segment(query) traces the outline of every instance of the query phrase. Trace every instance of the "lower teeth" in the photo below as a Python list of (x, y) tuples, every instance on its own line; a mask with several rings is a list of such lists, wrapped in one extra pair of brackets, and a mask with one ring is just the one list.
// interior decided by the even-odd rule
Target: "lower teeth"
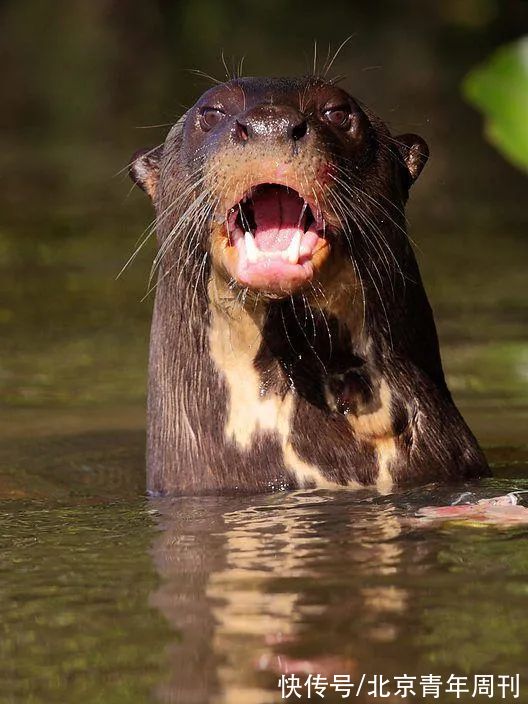
[(246, 254), (247, 258), (250, 263), (256, 263), (263, 259), (275, 259), (279, 258), (291, 264), (298, 264), (300, 252), (302, 233), (298, 230), (293, 237), (287, 249), (276, 251), (262, 251), (257, 246), (253, 234), (249, 231), (245, 231), (244, 236), (246, 248)]

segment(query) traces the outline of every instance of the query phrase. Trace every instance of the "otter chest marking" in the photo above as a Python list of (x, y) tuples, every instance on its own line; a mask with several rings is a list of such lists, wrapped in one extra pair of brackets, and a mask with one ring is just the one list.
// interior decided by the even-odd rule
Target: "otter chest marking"
[[(236, 318), (228, 318), (213, 307), (209, 340), (210, 354), (227, 387), (228, 396), (227, 405), (228, 413), (225, 428), (226, 439), (237, 443), (242, 450), (250, 447), (253, 435), (259, 431), (276, 431), (282, 436), (289, 434), (291, 407), (276, 394), (262, 395), (259, 376), (254, 367), (253, 362), (260, 340), (258, 321), (253, 320), (249, 314), (244, 311), (239, 311)], [(236, 348), (232, 341), (236, 340)]]
[[(224, 431), (227, 441), (235, 442), (242, 451), (250, 449), (255, 436), (260, 431), (268, 431), (277, 435), (282, 446), (284, 462), (287, 467), (295, 476), (300, 486), (315, 486), (319, 488), (335, 488), (339, 485), (327, 480), (316, 466), (301, 459), (294, 450), (291, 441), (291, 430), (295, 401), (294, 392), (289, 392), (283, 397), (275, 393), (262, 394), (260, 377), (253, 363), (260, 341), (258, 322), (245, 311), (241, 311), (237, 318), (226, 320), (225, 315), (212, 307), (209, 346), (211, 357), (227, 388), (228, 396), (227, 403), (228, 413)], [(236, 339), (236, 349), (232, 341)]]
[(381, 492), (389, 491), (392, 487), (393, 483), (390, 467), (397, 454), (397, 449), (391, 412), (391, 390), (386, 380), (382, 379), (379, 388), (379, 406), (374, 412), (355, 415), (351, 413), (347, 414), (347, 419), (359, 439), (364, 440), (374, 446), (376, 452), (379, 470), (376, 485)]
[[(241, 451), (249, 451), (259, 432), (274, 433), (282, 446), (284, 462), (288, 469), (293, 472), (301, 486), (335, 488), (342, 485), (327, 480), (317, 466), (302, 459), (294, 449), (291, 436), (293, 415), (296, 403), (295, 392), (290, 390), (283, 396), (273, 392), (262, 393), (261, 376), (253, 364), (260, 345), (264, 313), (252, 313), (241, 307), (229, 316), (215, 301), (219, 293), (211, 280), (209, 286), (211, 305), (209, 341), (209, 353), (226, 386), (227, 396), (226, 402), (227, 412), (224, 431), (226, 441), (235, 443)], [(391, 390), (386, 380), (382, 378), (377, 388), (375, 409), (371, 410), (371, 395), (345, 415), (356, 437), (374, 447), (379, 468), (376, 486), (380, 491), (389, 491), (393, 484), (390, 468), (398, 453), (391, 413)], [(332, 409), (331, 392), (326, 399)], [(350, 481), (349, 486), (359, 487), (358, 482)]]
[(325, 394), (328, 405), (333, 411), (344, 414), (357, 439), (371, 446), (375, 450), (378, 466), (378, 475), (375, 486), (382, 492), (389, 491), (393, 485), (391, 465), (396, 458), (398, 452), (391, 409), (392, 395), (387, 381), (383, 378), (377, 383), (373, 382), (371, 376), (359, 369), (359, 371), (353, 370), (348, 374), (333, 375), (325, 387)]

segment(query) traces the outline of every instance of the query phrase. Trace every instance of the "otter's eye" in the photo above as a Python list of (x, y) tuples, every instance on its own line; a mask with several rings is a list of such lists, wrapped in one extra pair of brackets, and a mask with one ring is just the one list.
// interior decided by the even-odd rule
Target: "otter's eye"
[(205, 107), (201, 109), (199, 118), (200, 126), (204, 131), (210, 131), (224, 119), (225, 113), (221, 109), (209, 107)]
[(323, 114), (328, 123), (336, 127), (347, 130), (350, 125), (350, 117), (351, 115), (349, 106), (344, 105), (339, 106), (333, 106), (326, 109)]

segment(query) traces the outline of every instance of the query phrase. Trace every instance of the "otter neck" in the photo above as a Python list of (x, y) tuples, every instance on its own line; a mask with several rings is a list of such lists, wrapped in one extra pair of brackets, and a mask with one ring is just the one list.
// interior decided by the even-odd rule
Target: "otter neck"
[(244, 375), (262, 398), (273, 392), (284, 397), (289, 391), (297, 392), (319, 406), (328, 406), (328, 389), (333, 385), (333, 379), (344, 375), (351, 369), (358, 369), (366, 363), (371, 347), (364, 322), (362, 302), (358, 299), (351, 305), (350, 291), (343, 290), (342, 296), (347, 298), (348, 306), (337, 296), (323, 302), (307, 295), (274, 301), (262, 300), (247, 301), (244, 306), (237, 302), (223, 280), (212, 275), (208, 289), (210, 310), (210, 328), (209, 335), (210, 355), (219, 372), (235, 383), (244, 384)]

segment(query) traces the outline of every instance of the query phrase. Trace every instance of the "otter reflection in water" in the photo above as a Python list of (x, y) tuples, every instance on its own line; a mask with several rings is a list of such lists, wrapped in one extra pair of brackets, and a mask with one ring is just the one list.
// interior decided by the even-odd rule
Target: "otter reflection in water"
[[(356, 684), (364, 673), (393, 680), (398, 676), (434, 674), (446, 682), (450, 675), (520, 673), (521, 683), (528, 677), (527, 663), (526, 600), (522, 587), (528, 577), (528, 561), (519, 557), (520, 530), (491, 532), (460, 525), (438, 530), (415, 515), (425, 501), (450, 505), (461, 492), (427, 486), (392, 498), (346, 492), (299, 491), (271, 496), (152, 499), (149, 506), (157, 508), (159, 530), (151, 553), (161, 580), (150, 600), (159, 609), (177, 633), (167, 654), (167, 671), (156, 691), (163, 704), (262, 704), (281, 701), (278, 683), (282, 673), (296, 673), (304, 682), (307, 673), (320, 674), (332, 682), (334, 674), (349, 674)], [(354, 692), (349, 700), (373, 702), (365, 689), (363, 698)], [(496, 488), (496, 482), (477, 494), (478, 498), (489, 496)], [(328, 690), (323, 701), (336, 702), (344, 699)], [(400, 695), (383, 701), (401, 701)], [(507, 584), (509, 599), (503, 599)], [(414, 699), (421, 701), (419, 688)], [(302, 701), (292, 696), (287, 701)]]
[[(162, 702), (256, 704), (280, 700), (277, 683), (282, 672), (356, 675), (359, 670), (392, 672), (391, 660), (401, 653), (399, 621), (409, 605), (406, 588), (397, 584), (403, 548), (396, 542), (402, 531), (401, 522), (393, 508), (358, 504), (349, 508), (318, 494), (297, 492), (274, 503), (243, 498), (157, 499), (152, 504), (159, 512), (160, 533), (153, 546), (153, 558), (162, 582), (150, 600), (161, 611), (179, 635), (168, 653), (170, 674), (157, 691)], [(416, 542), (411, 548), (417, 556), (422, 549)], [(409, 644), (406, 656), (413, 651)]]
[(375, 486), (384, 491), (410, 481), (474, 477), (488, 472), (485, 458), (453, 402), (444, 379), (433, 317), (405, 229), (404, 204), (427, 159), (428, 147), (418, 135), (393, 136), (379, 118), (334, 83), (311, 77), (299, 79), (241, 78), (210, 88), (170, 131), (163, 146), (136, 154), (130, 175), (153, 199), (159, 248), (152, 271), (158, 278), (151, 337), (148, 418), (148, 487), (153, 494), (197, 494), (304, 487)]

